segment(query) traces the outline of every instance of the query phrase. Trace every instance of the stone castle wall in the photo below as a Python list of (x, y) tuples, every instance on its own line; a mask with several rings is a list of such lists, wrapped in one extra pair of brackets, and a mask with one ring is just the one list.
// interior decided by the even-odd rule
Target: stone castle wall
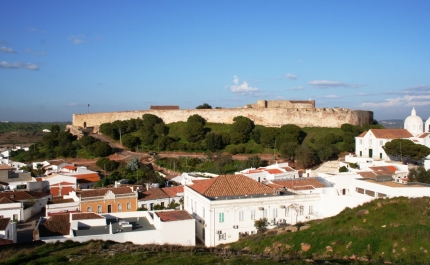
[(332, 109), (324, 108), (304, 109), (262, 108), (239, 108), (235, 109), (198, 109), (176, 110), (142, 110), (134, 111), (112, 112), (81, 114), (73, 114), (73, 126), (82, 127), (94, 127), (96, 132), (99, 125), (106, 123), (110, 123), (116, 120), (127, 120), (133, 118), (138, 118), (147, 113), (156, 115), (162, 119), (167, 124), (187, 120), (189, 116), (197, 114), (204, 118), (209, 122), (216, 123), (224, 123), (229, 124), (233, 123), (233, 118), (237, 116), (242, 116), (247, 117), (256, 123), (254, 124), (272, 127), (279, 127), (286, 124), (294, 124), (303, 127), (340, 127), (342, 124), (347, 123), (357, 126), (373, 122), (373, 112), (369, 111), (355, 110), (336, 108)]
[(293, 109), (315, 109), (315, 100), (302, 101), (298, 100), (258, 100), (258, 102), (254, 104), (249, 104), (245, 105), (245, 108), (274, 108)]

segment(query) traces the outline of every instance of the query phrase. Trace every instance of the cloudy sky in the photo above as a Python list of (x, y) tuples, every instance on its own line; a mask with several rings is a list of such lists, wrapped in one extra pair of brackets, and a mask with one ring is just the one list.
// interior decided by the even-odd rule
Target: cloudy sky
[(353, 109), (373, 110), (376, 119), (404, 119), (414, 106), (423, 119), (430, 117), (430, 1), (297, 1), (293, 0), (267, 1), (199, 1), (31, 1), (0, 1), (0, 121), (72, 121), (72, 113), (84, 113), (95, 112), (147, 109), (152, 105), (179, 105), (181, 109), (193, 108), (205, 102), (215, 107), (237, 107), (263, 99), (315, 100), (318, 108), (343, 107)]

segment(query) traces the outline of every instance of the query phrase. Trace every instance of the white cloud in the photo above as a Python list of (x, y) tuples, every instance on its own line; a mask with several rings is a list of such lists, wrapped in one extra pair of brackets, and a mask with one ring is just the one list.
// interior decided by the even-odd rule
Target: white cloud
[(82, 44), (84, 42), (85, 36), (83, 35), (77, 35), (75, 36), (71, 36), (67, 39), (70, 41), (74, 44), (76, 45), (78, 44)]
[(296, 86), (298, 87), (294, 87), (290, 90), (303, 90), (305, 89), (301, 86)]
[(230, 86), (230, 91), (234, 93), (249, 94), (253, 94), (253, 92), (259, 91), (259, 89), (254, 87), (249, 86), (249, 84), (245, 81), (241, 84), (239, 84), (239, 78), (236, 76), (235, 75), (233, 81), (234, 85)]
[(355, 84), (351, 84), (343, 82), (326, 80), (312, 80), (314, 81), (310, 81), (307, 83), (316, 87), (325, 88), (345, 87), (350, 88), (357, 88), (362, 86), (363, 85)]
[(361, 104), (361, 106), (366, 107), (388, 107), (409, 106), (421, 106), (430, 105), (430, 95), (418, 95), (420, 96), (412, 95), (405, 95), (407, 96), (392, 98), (388, 98), (383, 101), (377, 102), (365, 102)]
[(74, 102), (70, 103), (66, 106), (74, 107), (79, 105), (78, 104)]
[(327, 95), (323, 98), (337, 99), (342, 97), (335, 95), (331, 94), (333, 95)]
[(9, 53), (16, 53), (16, 51), (11, 48), (8, 48), (4, 46), (1, 46), (0, 48), (0, 52)]
[(35, 70), (39, 70), (39, 68), (37, 64), (28, 63), (16, 62), (10, 63), (5, 61), (1, 61), (3, 62), (0, 62), (0, 68), (11, 69), (20, 69)]
[(286, 78), (292, 80), (296, 80), (297, 78), (295, 75), (288, 73), (286, 74)]

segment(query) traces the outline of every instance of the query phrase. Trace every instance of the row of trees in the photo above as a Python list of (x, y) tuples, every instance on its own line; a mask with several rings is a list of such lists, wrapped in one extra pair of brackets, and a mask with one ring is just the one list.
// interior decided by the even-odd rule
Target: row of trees
[(77, 137), (66, 131), (61, 131), (59, 125), (51, 125), (51, 132), (46, 134), (42, 138), (42, 140), (30, 146), (28, 151), (21, 150), (13, 151), (11, 154), (12, 159), (16, 161), (23, 162), (33, 161), (41, 159), (51, 159), (59, 157), (76, 157), (80, 154), (87, 157), (100, 157), (107, 156), (113, 153), (112, 148), (106, 143), (89, 136), (85, 136), (78, 140)]

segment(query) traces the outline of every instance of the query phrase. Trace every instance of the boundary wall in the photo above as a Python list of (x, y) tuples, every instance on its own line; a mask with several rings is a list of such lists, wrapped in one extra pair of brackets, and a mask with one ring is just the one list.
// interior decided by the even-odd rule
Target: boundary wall
[(271, 127), (279, 127), (286, 124), (294, 124), (301, 127), (339, 127), (345, 123), (358, 126), (366, 124), (371, 124), (373, 121), (373, 111), (354, 110), (339, 108), (292, 109), (272, 108), (259, 109), (249, 108), (238, 108), (236, 109), (196, 109), (174, 110), (145, 110), (80, 114), (73, 114), (73, 126), (78, 127), (94, 127), (94, 132), (98, 131), (98, 127), (104, 123), (110, 123), (119, 120), (128, 120), (134, 118), (140, 118), (145, 114), (152, 114), (159, 117), (167, 124), (177, 122), (185, 122), (190, 115), (198, 114), (209, 122), (214, 123), (222, 123), (229, 124), (233, 123), (233, 118), (237, 116), (243, 116), (249, 118), (257, 125), (261, 125)]

